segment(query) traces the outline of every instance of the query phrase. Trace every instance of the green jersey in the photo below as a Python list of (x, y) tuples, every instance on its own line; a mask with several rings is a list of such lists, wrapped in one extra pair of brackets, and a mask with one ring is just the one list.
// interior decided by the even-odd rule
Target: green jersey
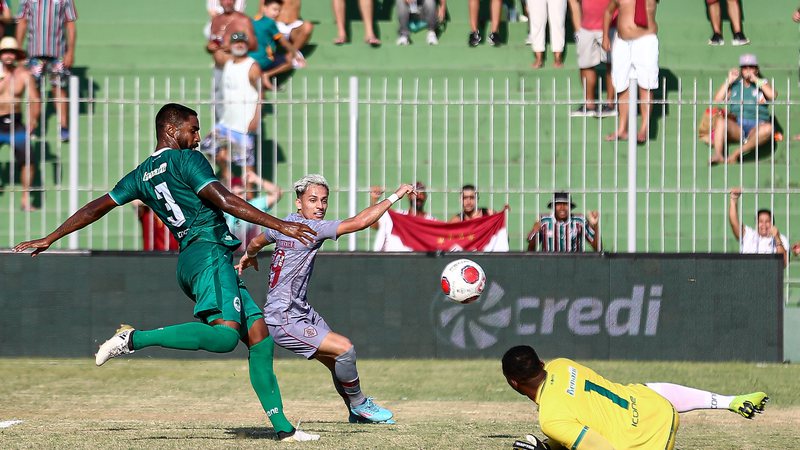
[(247, 54), (257, 61), (262, 70), (266, 70), (275, 60), (275, 56), (277, 51), (277, 42), (283, 36), (278, 29), (276, 21), (266, 16), (263, 16), (257, 20), (253, 20), (254, 33), (257, 41), (257, 49)]
[(242, 243), (229, 232), (221, 210), (203, 200), (197, 195), (205, 186), (217, 180), (209, 163), (201, 153), (190, 149), (171, 149), (165, 148), (157, 151), (119, 181), (109, 195), (119, 205), (138, 199), (150, 207), (169, 229), (179, 242), (181, 252), (192, 242), (197, 241), (217, 243), (235, 249)]

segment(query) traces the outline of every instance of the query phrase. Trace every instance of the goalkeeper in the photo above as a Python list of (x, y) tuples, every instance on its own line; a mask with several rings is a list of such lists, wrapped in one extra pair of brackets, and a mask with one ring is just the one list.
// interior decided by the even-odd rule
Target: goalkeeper
[(531, 346), (516, 346), (506, 352), (502, 360), (502, 369), (507, 381), (512, 388), (538, 405), (540, 429), (549, 438), (542, 441), (529, 435), (526, 441), (515, 441), (514, 449), (556, 450), (564, 447), (577, 450), (592, 449), (673, 449), (679, 422), (678, 413), (699, 409), (727, 409), (750, 419), (757, 413), (762, 413), (768, 398), (764, 392), (735, 396), (726, 396), (670, 383), (655, 383), (623, 385), (609, 381), (587, 367), (565, 358), (560, 358), (544, 363)]

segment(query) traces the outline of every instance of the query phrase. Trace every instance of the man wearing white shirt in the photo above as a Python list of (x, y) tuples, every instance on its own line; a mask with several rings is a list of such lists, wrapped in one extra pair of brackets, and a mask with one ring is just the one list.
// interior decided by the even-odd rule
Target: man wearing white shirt
[(783, 256), (785, 266), (789, 263), (787, 250), (789, 243), (788, 238), (779, 232), (778, 228), (774, 225), (771, 211), (767, 209), (760, 209), (757, 214), (757, 225), (756, 229), (739, 224), (738, 201), (741, 195), (741, 188), (737, 187), (730, 190), (729, 221), (734, 235), (740, 243), (740, 253), (747, 254), (779, 254)]

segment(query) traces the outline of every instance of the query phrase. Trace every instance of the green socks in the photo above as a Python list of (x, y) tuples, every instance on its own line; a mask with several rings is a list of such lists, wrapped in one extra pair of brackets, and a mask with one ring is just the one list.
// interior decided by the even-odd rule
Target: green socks
[(284, 415), (281, 395), (277, 380), (273, 370), (274, 340), (271, 336), (250, 348), (249, 361), (249, 370), (251, 383), (276, 433), (293, 431), (295, 429)]
[(219, 353), (226, 353), (232, 351), (239, 342), (239, 333), (234, 329), (224, 325), (217, 325), (211, 326), (197, 322), (190, 322), (146, 331), (136, 330), (133, 335), (133, 349), (137, 350), (151, 346), (159, 346), (167, 348), (185, 350), (204, 350)]

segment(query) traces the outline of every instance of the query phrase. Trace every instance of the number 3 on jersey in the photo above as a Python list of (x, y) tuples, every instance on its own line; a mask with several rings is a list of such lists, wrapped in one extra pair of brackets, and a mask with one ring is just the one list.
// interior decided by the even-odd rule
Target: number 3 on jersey
[(167, 219), (173, 227), (178, 227), (185, 223), (186, 219), (182, 211), (179, 206), (175, 201), (165, 181), (154, 186), (157, 198), (165, 201), (165, 206), (167, 210), (172, 212), (172, 216), (168, 216)]

